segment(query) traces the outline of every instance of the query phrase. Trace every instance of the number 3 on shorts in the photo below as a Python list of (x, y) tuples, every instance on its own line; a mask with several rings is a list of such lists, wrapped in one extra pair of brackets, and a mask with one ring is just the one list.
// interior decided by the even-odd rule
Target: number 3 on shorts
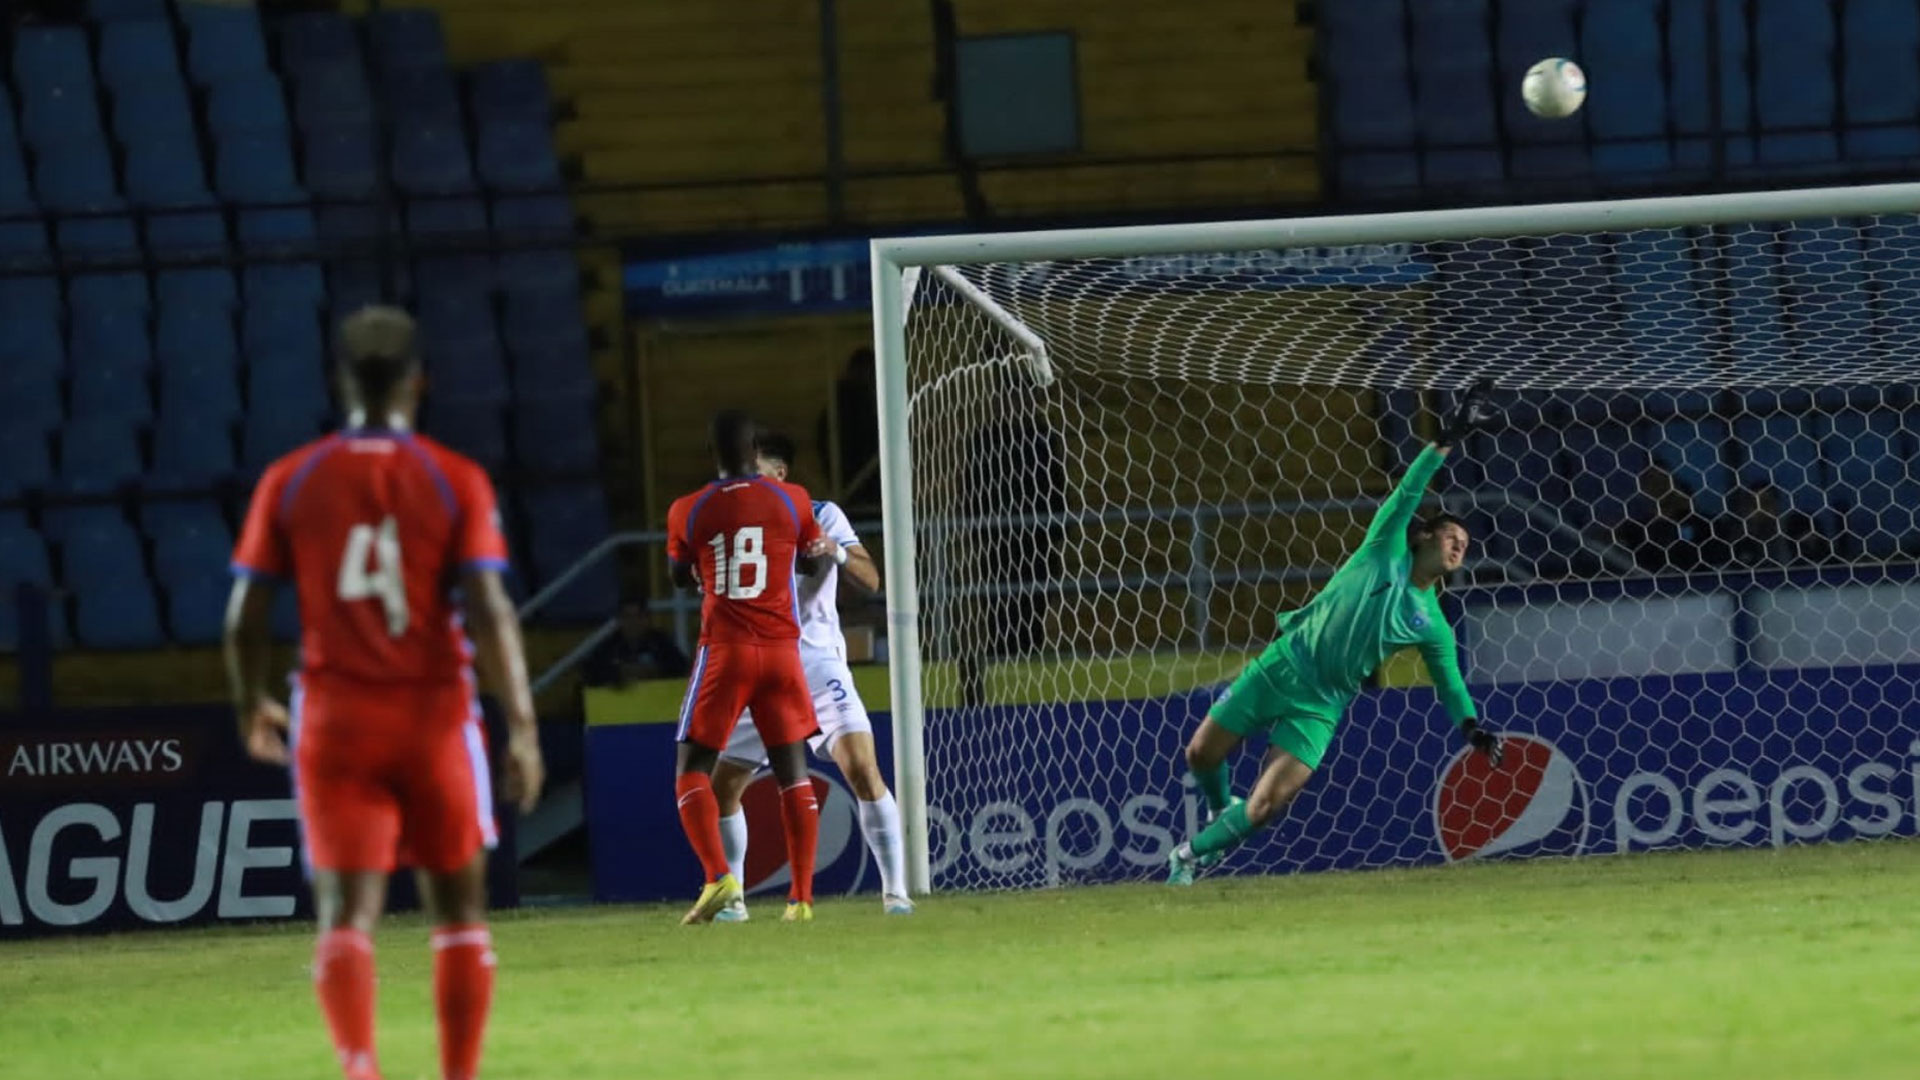
[[(402, 575), (402, 563), (396, 520), (390, 514), (376, 526), (367, 524), (354, 525), (349, 531), (337, 581), (337, 595), (342, 601), (378, 600), (383, 608), (390, 636), (399, 637), (407, 631), (410, 617)], [(368, 567), (370, 553), (374, 567)]]

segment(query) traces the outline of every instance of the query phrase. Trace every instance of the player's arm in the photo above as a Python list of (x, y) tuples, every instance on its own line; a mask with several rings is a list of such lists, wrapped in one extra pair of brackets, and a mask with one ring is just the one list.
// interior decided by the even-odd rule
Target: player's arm
[(1493, 414), (1488, 400), (1494, 383), (1490, 379), (1479, 382), (1464, 395), (1455, 411), (1435, 440), (1418, 455), (1394, 490), (1379, 508), (1363, 542), (1363, 547), (1396, 541), (1403, 543), (1421, 502), (1449, 452), (1473, 430), (1490, 422)]
[(508, 795), (524, 813), (532, 811), (538, 800), (544, 777), (544, 766), (539, 747), (537, 722), (524, 655), (519, 620), (497, 569), (469, 567), (462, 574), (465, 625), (475, 643), (477, 668), (484, 688), (494, 695), (504, 710), (509, 736), (506, 758)]
[(1465, 740), (1475, 749), (1487, 755), (1496, 766), (1500, 763), (1502, 752), (1498, 736), (1480, 725), (1476, 708), (1459, 667), (1457, 641), (1450, 628), (1443, 623), (1437, 623), (1433, 630), (1420, 642), (1419, 649), (1442, 706)]
[(831, 501), (822, 504), (816, 517), (822, 533), (822, 540), (817, 542), (813, 553), (829, 559), (844, 572), (847, 577), (869, 592), (878, 592), (881, 582), (880, 572), (875, 561), (859, 539), (843, 511)]
[(278, 584), (292, 575), (292, 559), (281, 517), (285, 470), (278, 462), (267, 470), (256, 487), (231, 560), (236, 582), (231, 590), (224, 624), (223, 649), (230, 690), (241, 739), (250, 756), (263, 763), (284, 765), (290, 760), (286, 735), (290, 725), (286, 707), (270, 695), (269, 684), (272, 649), (271, 612)]
[(793, 506), (807, 508), (796, 514), (795, 567), (798, 573), (810, 576), (835, 563), (830, 554), (830, 541), (825, 535), (817, 518), (811, 511), (812, 501), (806, 490), (794, 484), (782, 484), (784, 489)]
[(670, 507), (668, 512), (666, 552), (668, 557), (670, 578), (676, 587), (697, 590), (699, 585), (694, 563), (696, 555), (689, 544), (687, 536), (688, 522), (688, 507), (686, 498), (676, 500)]

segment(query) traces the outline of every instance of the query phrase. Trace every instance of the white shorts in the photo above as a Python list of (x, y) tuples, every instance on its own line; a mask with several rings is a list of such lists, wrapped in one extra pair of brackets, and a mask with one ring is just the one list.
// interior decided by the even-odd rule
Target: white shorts
[[(816, 756), (831, 761), (831, 750), (841, 737), (853, 733), (871, 733), (872, 724), (855, 686), (848, 664), (838, 654), (802, 649), (802, 662), (821, 732), (809, 739), (809, 747)], [(742, 714), (721, 757), (757, 768), (768, 764), (767, 752), (759, 732), (751, 720), (751, 709)]]

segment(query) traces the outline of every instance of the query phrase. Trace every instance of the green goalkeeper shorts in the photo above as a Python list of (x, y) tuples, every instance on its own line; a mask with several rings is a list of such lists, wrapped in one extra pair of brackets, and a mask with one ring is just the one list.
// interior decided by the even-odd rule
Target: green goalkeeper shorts
[(1264, 658), (1249, 664), (1214, 704), (1208, 714), (1211, 721), (1244, 738), (1264, 734), (1271, 745), (1288, 753), (1312, 769), (1318, 768), (1333, 738), (1343, 707), (1329, 705), (1322, 696), (1304, 687), (1292, 665), (1284, 661), (1275, 662)]

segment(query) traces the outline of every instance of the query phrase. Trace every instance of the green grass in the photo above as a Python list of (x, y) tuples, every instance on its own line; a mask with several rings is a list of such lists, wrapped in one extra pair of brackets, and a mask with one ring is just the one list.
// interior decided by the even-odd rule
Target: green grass
[[(1888, 842), (1759, 852), (1665, 855), (1210, 882), (1184, 892), (1149, 886), (928, 899), (914, 918), (885, 920), (871, 901), (824, 903), (813, 926), (779, 926), (767, 902), (749, 926), (680, 929), (666, 908), (597, 908), (504, 915), (496, 925), (501, 977), (486, 1076), (509, 1078), (810, 1077), (1181, 1077), (1638, 1078), (1913, 1077), (1920, 1064), (1920, 972), (1914, 934), (1920, 843)], [(51, 940), (0, 946), (0, 1078), (331, 1078), (334, 1074), (306, 979), (310, 932), (286, 927)], [(407, 918), (381, 932), (381, 1046), (389, 1080), (431, 1076), (434, 1063), (424, 928)]]

